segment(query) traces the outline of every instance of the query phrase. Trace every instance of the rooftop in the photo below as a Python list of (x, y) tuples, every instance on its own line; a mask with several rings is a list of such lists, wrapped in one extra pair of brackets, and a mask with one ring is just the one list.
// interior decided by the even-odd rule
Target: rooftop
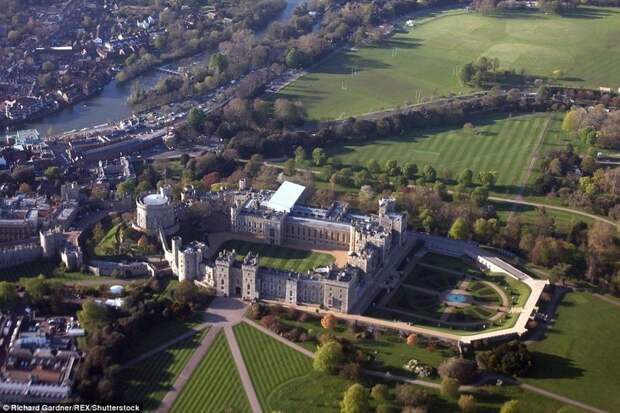
[(267, 207), (280, 212), (290, 212), (301, 196), (305, 189), (305, 187), (288, 181), (285, 181), (272, 196), (266, 204)]
[(150, 206), (164, 205), (168, 202), (168, 198), (166, 196), (156, 193), (158, 194), (151, 194), (144, 196), (143, 200), (142, 200), (145, 205)]

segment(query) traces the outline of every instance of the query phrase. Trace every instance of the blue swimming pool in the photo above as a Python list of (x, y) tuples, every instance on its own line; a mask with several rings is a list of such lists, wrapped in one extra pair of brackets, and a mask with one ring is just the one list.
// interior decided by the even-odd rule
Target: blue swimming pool
[(446, 295), (446, 300), (450, 302), (453, 302), (462, 303), (466, 302), (466, 296), (462, 294), (457, 294), (451, 293)]

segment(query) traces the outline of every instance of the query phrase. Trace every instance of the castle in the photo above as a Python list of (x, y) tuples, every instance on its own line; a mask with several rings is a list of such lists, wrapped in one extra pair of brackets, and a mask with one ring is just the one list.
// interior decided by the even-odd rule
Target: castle
[(235, 251), (221, 251), (211, 263), (207, 256), (208, 245), (194, 241), (183, 248), (181, 238), (174, 237), (169, 247), (162, 230), (160, 235), (165, 257), (174, 273), (181, 280), (193, 280), (216, 289), (219, 295), (240, 297), (246, 300), (268, 299), (290, 303), (317, 305), (340, 312), (350, 312), (367, 287), (380, 272), (391, 253), (404, 245), (407, 237), (407, 215), (396, 211), (394, 199), (388, 198), (380, 199), (378, 215), (359, 214), (350, 210), (347, 204), (335, 202), (327, 209), (310, 207), (300, 202), (305, 190), (303, 186), (285, 181), (277, 191), (255, 191), (243, 188), (229, 196), (220, 198), (230, 203), (230, 216), (231, 232), (248, 235), (257, 240), (269, 244), (340, 250), (348, 250), (347, 264), (341, 268), (334, 266), (316, 268), (306, 273), (278, 270), (260, 266), (257, 254), (249, 253), (240, 262)]

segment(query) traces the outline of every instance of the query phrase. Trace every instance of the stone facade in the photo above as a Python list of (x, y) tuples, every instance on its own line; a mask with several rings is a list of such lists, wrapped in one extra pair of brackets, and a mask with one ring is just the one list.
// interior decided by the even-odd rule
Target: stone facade
[(394, 199), (381, 199), (378, 215), (363, 215), (350, 211), (348, 205), (336, 202), (326, 209), (297, 204), (297, 199), (292, 200), (284, 211), (271, 208), (269, 201), (275, 194), (270, 191), (254, 191), (245, 188), (223, 194), (207, 194), (199, 197), (190, 187), (185, 190), (183, 196), (184, 202), (217, 202), (230, 204), (230, 226), (232, 232), (249, 235), (255, 239), (271, 245), (296, 245), (313, 248), (345, 250), (349, 252), (347, 265), (340, 269), (334, 266), (317, 268), (305, 273), (278, 270), (259, 266), (258, 256), (249, 252), (240, 263), (234, 251), (222, 251), (209, 263), (204, 255), (207, 248), (203, 243), (193, 243), (182, 249), (180, 238), (172, 238), (172, 247), (168, 248), (164, 235), (160, 235), (166, 258), (174, 274), (181, 280), (193, 280), (214, 288), (218, 295), (237, 296), (249, 301), (262, 299), (281, 301), (286, 303), (315, 305), (341, 312), (350, 312), (365, 288), (380, 271), (390, 254), (405, 243), (407, 219), (405, 214), (396, 212)]
[(134, 228), (149, 235), (158, 235), (160, 228), (168, 235), (175, 233), (179, 228), (176, 217), (175, 206), (171, 194), (170, 189), (166, 187), (162, 187), (159, 192), (151, 193), (144, 193), (138, 196), (136, 203), (136, 218), (133, 224)]
[(363, 271), (358, 268), (348, 266), (344, 268), (328, 267), (317, 268), (307, 274), (262, 267), (258, 265), (259, 256), (249, 253), (245, 256), (242, 262), (238, 261), (235, 251), (222, 251), (216, 258), (212, 268), (212, 278), (205, 280), (207, 284), (215, 288), (218, 295), (229, 296), (238, 296), (247, 301), (252, 301), (261, 299), (280, 301), (292, 304), (318, 305), (324, 308), (341, 312), (350, 312), (366, 282)]
[(200, 242), (194, 241), (183, 247), (181, 237), (176, 236), (172, 238), (170, 247), (168, 247), (163, 230), (160, 234), (160, 240), (164, 252), (164, 256), (170, 267), (174, 275), (178, 277), (179, 281), (190, 280), (200, 280), (206, 277), (206, 267), (204, 263), (206, 256), (206, 252), (208, 248), (206, 244)]

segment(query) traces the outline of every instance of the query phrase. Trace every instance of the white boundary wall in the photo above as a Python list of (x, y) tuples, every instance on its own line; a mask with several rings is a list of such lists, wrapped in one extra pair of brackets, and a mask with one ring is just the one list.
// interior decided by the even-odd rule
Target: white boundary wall
[(515, 334), (520, 336), (528, 331), (526, 327), (529, 320), (543, 291), (545, 286), (549, 284), (549, 280), (536, 280), (490, 252), (481, 248), (475, 243), (471, 241), (461, 241), (418, 233), (414, 233), (413, 237), (424, 242), (425, 248), (431, 252), (455, 257), (466, 256), (473, 259), (492, 272), (504, 274), (526, 284), (532, 290), (514, 326), (509, 328), (460, 337), (459, 341), (466, 344), (479, 340), (495, 338)]

